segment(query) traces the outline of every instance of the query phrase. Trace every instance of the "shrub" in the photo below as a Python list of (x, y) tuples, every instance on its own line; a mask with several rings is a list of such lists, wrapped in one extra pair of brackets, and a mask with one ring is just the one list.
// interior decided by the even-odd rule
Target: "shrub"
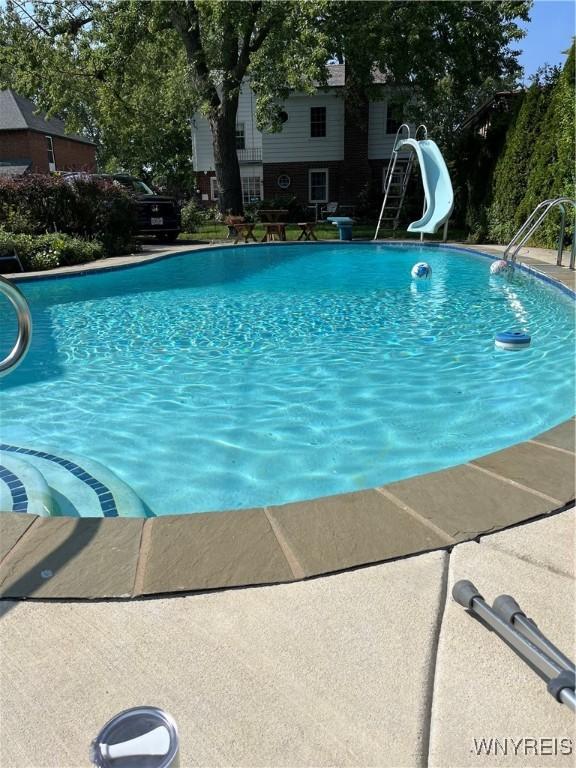
[(189, 233), (195, 232), (207, 219), (206, 213), (203, 209), (199, 207), (195, 200), (190, 200), (181, 208), (181, 223), (182, 231)]
[(506, 143), (495, 167), (492, 185), (492, 198), (488, 213), (488, 234), (491, 239), (500, 243), (507, 243), (523, 221), (522, 214), (522, 202), (526, 192), (526, 187), (530, 170), (535, 142), (542, 129), (542, 119), (548, 106), (554, 73), (545, 82), (535, 81), (527, 91), (515, 122), (511, 125), (506, 136)]
[(31, 174), (17, 178), (0, 178), (0, 222), (16, 231), (37, 234), (57, 232), (99, 239), (109, 255), (127, 252), (132, 249), (132, 239), (137, 227), (137, 207), (135, 199), (122, 187), (109, 181), (85, 177), (67, 179), (63, 177)]
[[(542, 200), (563, 196), (573, 198), (576, 181), (575, 174), (574, 115), (575, 63), (575, 45), (572, 44), (567, 61), (554, 87), (534, 145), (524, 197), (519, 210), (519, 217), (522, 222)], [(535, 243), (551, 248), (556, 247), (558, 237), (559, 211), (554, 215), (549, 215), (535, 235)], [(571, 218), (568, 212), (567, 221)]]
[(102, 258), (105, 254), (102, 244), (97, 241), (89, 241), (76, 238), (63, 234), (49, 234), (37, 236), (25, 234), (15, 234), (0, 228), (0, 255), (17, 255), (26, 271), (33, 271), (84, 263)]

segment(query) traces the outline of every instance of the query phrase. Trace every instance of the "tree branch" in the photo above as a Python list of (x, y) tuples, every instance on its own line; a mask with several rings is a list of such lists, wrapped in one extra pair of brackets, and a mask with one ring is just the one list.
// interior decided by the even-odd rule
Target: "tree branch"
[(35, 17), (26, 10), (25, 5), (17, 0), (13, 0), (14, 6), (22, 13), (41, 31), (46, 35), (50, 36), (49, 31), (42, 25), (39, 22)]
[(259, 1), (250, 3), (250, 14), (247, 20), (239, 52), (237, 64), (234, 70), (234, 75), (237, 81), (241, 82), (247, 69), (250, 59), (251, 50), (250, 49), (250, 42), (255, 29), (255, 26), (259, 11), (260, 11), (263, 3)]
[(198, 13), (194, 0), (185, 0), (186, 12), (181, 12), (180, 5), (174, 2), (170, 4), (169, 16), (174, 27), (183, 40), (186, 51), (188, 63), (192, 67), (201, 89), (207, 97), (213, 110), (220, 108), (221, 102), (216, 89), (210, 79), (210, 74), (201, 40)]

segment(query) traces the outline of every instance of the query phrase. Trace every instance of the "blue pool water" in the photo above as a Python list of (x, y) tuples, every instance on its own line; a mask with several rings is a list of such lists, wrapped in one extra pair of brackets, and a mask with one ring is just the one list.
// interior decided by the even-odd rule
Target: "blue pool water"
[[(520, 271), (511, 278), (489, 276), (490, 259), (451, 249), (353, 244), (322, 244), (310, 246), (256, 246), (197, 251), (138, 267), (73, 278), (21, 283), (33, 311), (34, 333), (30, 355), (14, 374), (2, 380), (1, 438), (6, 443), (44, 446), (90, 457), (108, 466), (135, 490), (155, 514), (185, 513), (273, 504), (362, 489), (460, 463), (533, 436), (574, 415), (574, 319), (572, 298)], [(523, 330), (533, 335), (531, 348), (517, 353), (494, 350), (494, 335), (502, 330)], [(0, 309), (0, 355), (6, 352), (16, 330), (12, 314), (4, 303)], [(427, 261), (434, 271), (430, 282), (414, 282), (409, 271), (416, 261)]]

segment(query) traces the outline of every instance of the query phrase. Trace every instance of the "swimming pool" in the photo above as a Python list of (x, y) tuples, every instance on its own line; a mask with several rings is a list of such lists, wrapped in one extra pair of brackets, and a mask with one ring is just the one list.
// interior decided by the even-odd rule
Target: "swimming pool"
[[(113, 469), (157, 515), (256, 507), (363, 489), (451, 466), (529, 438), (573, 415), (574, 327), (572, 298), (519, 270), (510, 278), (489, 275), (490, 259), (445, 247), (327, 244), (210, 248), (130, 268), (74, 277), (20, 283), (33, 311), (34, 337), (28, 357), (16, 372), (2, 381), (2, 442), (18, 445), (41, 445), (91, 458)], [(532, 334), (532, 347), (517, 354), (494, 349), (494, 335), (502, 330), (522, 330)], [(1, 354), (8, 350), (16, 325), (8, 307), (1, 306)], [(431, 281), (413, 281), (409, 271), (416, 261), (427, 261), (432, 267)]]

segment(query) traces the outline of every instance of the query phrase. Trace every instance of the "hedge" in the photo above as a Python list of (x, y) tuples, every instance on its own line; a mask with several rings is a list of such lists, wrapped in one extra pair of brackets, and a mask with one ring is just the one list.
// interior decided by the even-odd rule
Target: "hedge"
[[(564, 196), (574, 199), (576, 180), (576, 163), (574, 137), (575, 47), (573, 43), (566, 63), (551, 96), (532, 155), (525, 194), (519, 209), (520, 217), (523, 221), (542, 200)], [(550, 216), (543, 224), (539, 236), (540, 242), (548, 247), (555, 247), (557, 243), (559, 214), (555, 217)], [(571, 221), (571, 208), (566, 220)]]
[[(561, 196), (574, 197), (575, 181), (574, 113), (575, 61), (575, 47), (573, 43), (562, 72), (545, 73), (541, 81), (533, 84), (527, 93), (517, 119), (508, 132), (504, 151), (497, 163), (491, 191), (491, 200), (488, 212), (488, 238), (505, 244), (541, 201)], [(551, 248), (557, 247), (559, 212), (548, 217), (536, 233), (531, 243)]]
[(0, 228), (0, 255), (7, 256), (17, 255), (25, 271), (36, 271), (84, 263), (102, 258), (106, 254), (102, 244), (97, 241), (89, 241), (60, 233), (39, 235), (23, 234), (15, 234)]
[(137, 228), (137, 205), (135, 199), (123, 187), (106, 180), (79, 177), (72, 179), (56, 176), (30, 174), (17, 178), (0, 178), (0, 224), (11, 231), (22, 234), (42, 234), (56, 232), (99, 240), (109, 255), (124, 253), (132, 250), (132, 240)]
[(554, 80), (549, 78), (547, 82), (534, 82), (525, 95), (516, 121), (511, 124), (506, 136), (504, 149), (497, 162), (492, 183), (491, 200), (487, 214), (488, 238), (499, 243), (507, 243), (518, 229), (526, 217), (522, 213), (534, 147), (542, 128), (542, 123), (550, 101)]

